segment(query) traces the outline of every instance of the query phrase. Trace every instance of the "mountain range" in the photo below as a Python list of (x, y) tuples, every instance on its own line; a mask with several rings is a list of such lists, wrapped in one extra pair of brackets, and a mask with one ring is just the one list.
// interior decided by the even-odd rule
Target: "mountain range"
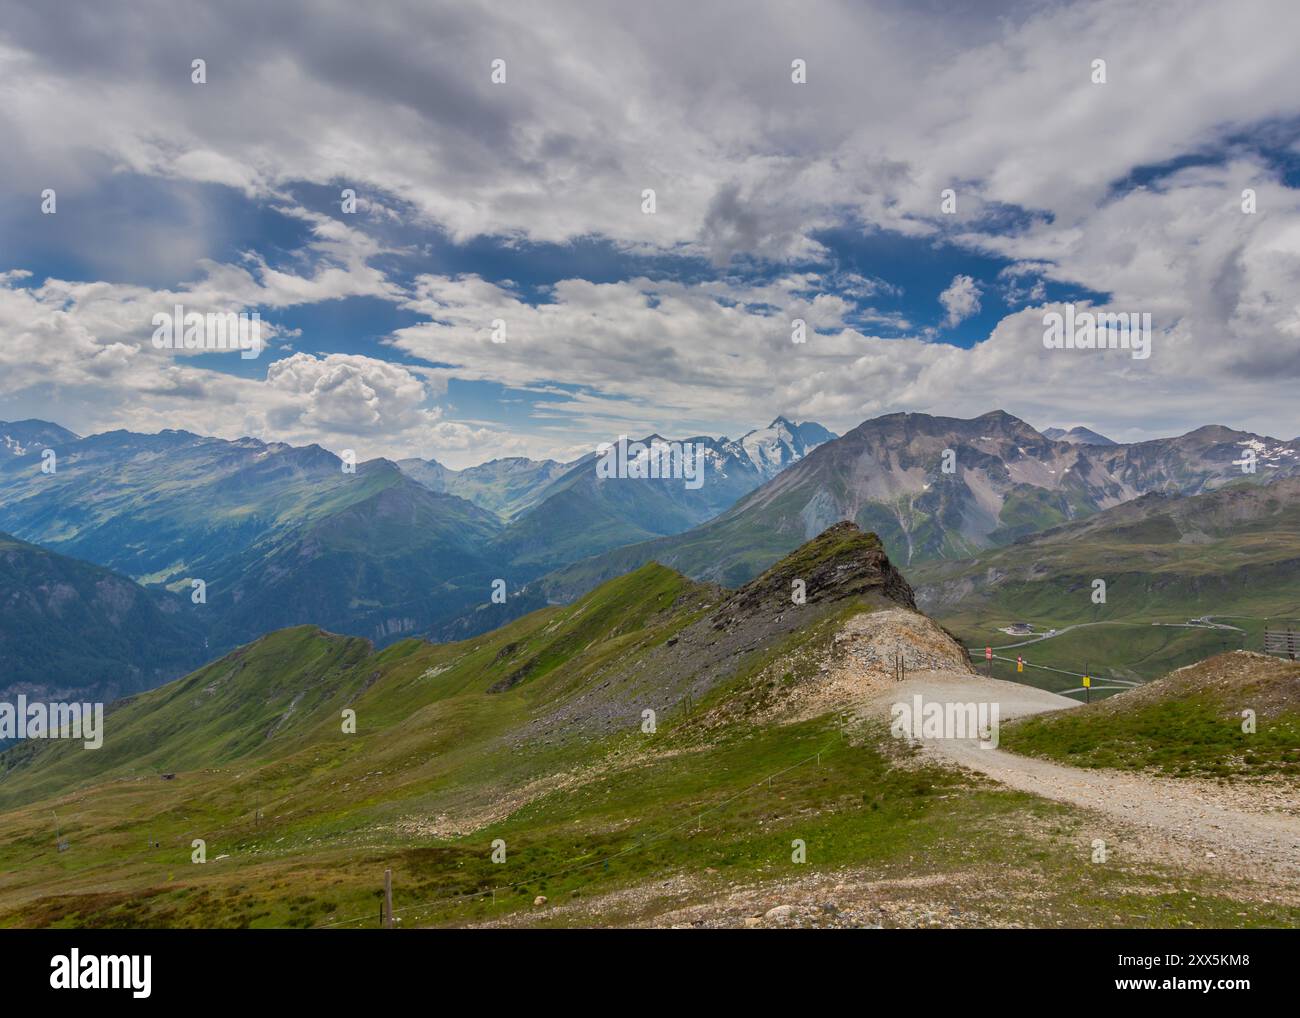
[[(593, 453), (565, 463), (516, 457), (496, 459), (461, 470), (453, 470), (432, 459), (409, 458), (396, 463), (406, 474), (435, 492), (455, 494), (499, 515), (506, 522), (578, 484), (589, 496), (597, 487), (581, 483), (590, 473), (587, 467), (596, 459)], [(796, 424), (779, 416), (766, 428), (752, 430), (736, 440), (699, 435), (681, 441), (703, 445), (711, 479), (709, 490), (696, 493), (671, 491), (684, 515), (693, 519), (703, 512), (712, 515), (819, 446), (836, 438), (834, 433), (814, 422)], [(639, 440), (645, 444), (665, 438), (653, 434)]]
[[(707, 523), (675, 535), (609, 552), (552, 572), (535, 584), (550, 599), (563, 600), (651, 559), (698, 578), (728, 584), (743, 583), (779, 557), (835, 522), (848, 519), (879, 535), (892, 558), (904, 564), (968, 556), (1029, 534), (1088, 516), (1151, 492), (1194, 494), (1233, 484), (1266, 482), (1300, 474), (1300, 440), (1284, 441), (1218, 426), (1204, 426), (1179, 437), (1108, 446), (1051, 440), (1011, 414), (995, 411), (970, 420), (915, 414), (893, 414), (866, 421), (840, 438), (819, 447)], [(1246, 453), (1255, 454), (1251, 473)]]
[[(706, 483), (694, 491), (675, 481), (597, 478), (593, 454), (569, 464), (517, 459), (496, 460), (465, 471), (450, 471), (433, 461), (369, 460), (348, 471), (337, 456), (317, 446), (298, 447), (248, 438), (230, 441), (171, 430), (149, 435), (118, 431), (82, 438), (56, 425), (30, 421), (0, 426), (0, 525), (19, 541), (110, 570), (194, 608), (193, 620), (214, 654), (278, 628), (308, 623), (386, 643), (413, 633), (482, 631), (507, 618), (489, 598), (499, 582), (513, 592), (545, 570), (636, 541), (678, 532), (709, 518), (832, 435), (815, 424), (794, 425), (781, 419), (738, 440), (695, 438), (706, 450)], [(118, 680), (93, 681), (70, 667), (57, 667), (24, 643), (22, 673), (44, 666), (46, 682), (61, 688), (81, 682), (107, 696), (138, 687), (130, 671)], [(35, 638), (35, 617), (12, 617), (0, 626), (16, 649), (17, 627)], [(159, 680), (153, 652), (142, 646), (134, 666)], [(515, 614), (545, 602), (525, 596), (510, 606)], [(111, 622), (105, 614), (85, 629), (87, 639)], [(177, 649), (188, 653), (194, 641), (176, 638)], [(41, 454), (47, 448), (57, 456), (49, 465)]]
[[(838, 439), (820, 425), (777, 420), (736, 440), (693, 437), (706, 456), (705, 483), (694, 489), (674, 479), (600, 477), (595, 452), (570, 463), (505, 458), (456, 472), (430, 460), (367, 460), (348, 472), (339, 458), (318, 446), (296, 447), (246, 438), (231, 442), (174, 430), (146, 436), (122, 431), (85, 437), (37, 420), (2, 426), (8, 452), (0, 461), (0, 528), (20, 542), (116, 572), (121, 580), (180, 599), (213, 655), (275, 629), (307, 624), (370, 639), (382, 646), (414, 633), (447, 639), (470, 638), (554, 601), (566, 601), (653, 560), (703, 581), (739, 587), (802, 543), (843, 519), (878, 534), (891, 558), (907, 565), (968, 558), (1047, 529), (1080, 521), (1153, 492), (1192, 494), (1300, 475), (1300, 444), (1209, 425), (1178, 437), (1125, 445), (1049, 438), (1008, 413), (996, 411), (971, 420), (898, 413), (869, 420)], [(143, 647), (121, 684), (99, 687), (116, 692), (140, 686), (138, 675), (159, 677), (153, 652)], [(65, 688), (82, 681), (72, 668), (59, 668), (47, 675), (47, 684)], [(58, 453), (54, 473), (43, 472), (42, 448)], [(194, 646), (194, 635), (175, 641), (181, 658)], [(28, 648), (25, 667), (43, 659)]]
[(460, 612), (471, 595), (455, 582), (474, 583), (473, 598), (485, 591), (495, 571), (482, 556), (482, 548), (502, 527), (497, 517), (458, 497), (433, 493), (384, 460), (365, 461), (348, 474), (337, 457), (316, 445), (300, 448), (248, 439), (226, 441), (173, 430), (147, 436), (117, 431), (59, 444), (55, 473), (42, 473), (39, 457), (22, 456), (0, 462), (0, 527), (33, 544), (117, 571), (147, 586), (163, 587), (191, 598), (199, 580), (213, 649), (235, 645), (270, 629), (311, 620), (381, 639), (423, 625), (440, 611)]

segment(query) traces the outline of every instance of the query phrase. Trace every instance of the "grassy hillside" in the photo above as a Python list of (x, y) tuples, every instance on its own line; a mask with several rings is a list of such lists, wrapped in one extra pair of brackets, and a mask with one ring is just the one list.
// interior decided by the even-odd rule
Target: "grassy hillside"
[[(1083, 708), (1024, 719), (1003, 728), (1002, 745), (1014, 751), (1049, 758), (1071, 766), (1154, 770), (1178, 776), (1251, 777), (1273, 775), (1300, 779), (1300, 664), (1261, 655), (1239, 652), (1218, 656), (1174, 672), (1150, 684)], [(1255, 713), (1255, 732), (1243, 731), (1243, 710)]]

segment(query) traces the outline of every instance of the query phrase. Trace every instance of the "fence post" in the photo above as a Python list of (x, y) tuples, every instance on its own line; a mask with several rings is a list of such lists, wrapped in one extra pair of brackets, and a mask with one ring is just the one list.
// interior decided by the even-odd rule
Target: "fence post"
[(386, 869), (384, 876), (385, 923), (385, 928), (393, 928), (392, 884), (392, 873), (391, 869)]

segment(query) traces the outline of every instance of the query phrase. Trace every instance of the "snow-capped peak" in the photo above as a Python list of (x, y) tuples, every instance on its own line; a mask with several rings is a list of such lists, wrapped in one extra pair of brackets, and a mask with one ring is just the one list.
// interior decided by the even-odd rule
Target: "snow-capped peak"
[(796, 425), (782, 416), (777, 416), (767, 428), (754, 430), (739, 438), (738, 443), (744, 455), (765, 478), (769, 478), (803, 457), (817, 447), (836, 437), (824, 428), (812, 422)]

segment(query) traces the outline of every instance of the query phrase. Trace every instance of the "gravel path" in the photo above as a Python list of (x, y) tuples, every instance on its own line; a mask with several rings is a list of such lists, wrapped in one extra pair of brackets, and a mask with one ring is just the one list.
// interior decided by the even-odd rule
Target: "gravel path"
[[(982, 749), (974, 740), (934, 739), (923, 741), (925, 751), (946, 761), (976, 771), (1010, 787), (1105, 814), (1131, 828), (1161, 835), (1182, 849), (1197, 849), (1200, 856), (1229, 860), (1248, 871), (1242, 875), (1300, 877), (1300, 820), (1284, 814), (1246, 808), (1242, 803), (1253, 794), (1248, 788), (1239, 790), (1237, 803), (1225, 802), (1224, 791), (1198, 779), (1166, 779), (1109, 769), (1078, 769), (997, 749)], [(911, 679), (874, 698), (870, 709), (888, 712), (890, 703), (909, 701), (918, 693), (926, 700), (969, 702), (985, 700), (999, 703), (1001, 719), (1078, 706), (1074, 701), (1048, 692), (1005, 681), (954, 674), (926, 673)]]

